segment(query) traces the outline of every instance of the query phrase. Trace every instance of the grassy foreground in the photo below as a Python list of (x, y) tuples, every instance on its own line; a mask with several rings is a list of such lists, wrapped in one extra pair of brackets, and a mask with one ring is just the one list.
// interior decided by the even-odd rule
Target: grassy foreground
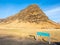
[[(51, 42), (60, 42), (60, 29), (41, 29), (37, 28), (39, 29), (35, 28), (37, 29), (33, 28), (28, 29), (30, 28), (22, 28), (18, 29), (0, 29), (0, 37), (7, 36), (12, 37), (14, 39), (20, 40), (18, 39), (23, 38), (23, 39), (28, 38), (32, 39), (34, 38), (29, 35), (32, 35), (36, 37), (36, 32), (46, 32), (50, 33), (51, 37)], [(48, 38), (46, 37), (41, 37), (43, 36), (37, 38), (42, 41), (42, 39), (46, 40), (47, 42)]]

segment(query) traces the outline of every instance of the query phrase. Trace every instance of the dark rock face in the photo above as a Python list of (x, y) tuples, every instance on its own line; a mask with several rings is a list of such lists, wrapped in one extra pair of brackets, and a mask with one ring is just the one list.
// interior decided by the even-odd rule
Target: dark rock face
[(56, 45), (60, 45), (60, 42), (55, 42)]
[(5, 19), (0, 19), (0, 23), (5, 21)]

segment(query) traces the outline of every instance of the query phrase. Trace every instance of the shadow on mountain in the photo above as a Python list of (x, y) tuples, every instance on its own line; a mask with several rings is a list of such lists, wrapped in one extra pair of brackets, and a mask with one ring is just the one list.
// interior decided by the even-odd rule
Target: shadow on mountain
[[(0, 45), (48, 45), (48, 42), (43, 42), (34, 40), (28, 39), (21, 39), (21, 37), (18, 41), (18, 39), (13, 39), (12, 40), (13, 36), (2, 36), (4, 37), (0, 37)], [(55, 45), (58, 43), (55, 44), (53, 43), (51, 44), (50, 45)]]

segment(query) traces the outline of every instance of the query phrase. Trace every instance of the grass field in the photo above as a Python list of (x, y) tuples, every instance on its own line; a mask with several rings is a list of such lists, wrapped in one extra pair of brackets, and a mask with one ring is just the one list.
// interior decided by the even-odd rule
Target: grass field
[[(13, 36), (15, 38), (13, 39), (25, 38), (33, 38), (28, 36), (31, 35), (32, 35), (36, 37), (36, 32), (46, 32), (50, 33), (51, 37), (51, 42), (60, 42), (60, 29), (45, 29), (33, 28), (21, 28), (19, 29), (0, 29), (0, 37), (5, 36)], [(48, 38), (47, 37), (38, 37), (39, 40), (43, 40), (41, 39), (44, 38), (47, 42)]]

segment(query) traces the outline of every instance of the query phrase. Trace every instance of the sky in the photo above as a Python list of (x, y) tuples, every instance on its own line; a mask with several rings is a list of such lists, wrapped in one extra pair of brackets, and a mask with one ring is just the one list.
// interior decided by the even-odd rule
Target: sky
[(23, 9), (32, 4), (37, 4), (43, 11), (49, 18), (50, 19), (58, 23), (60, 23), (60, 0), (0, 0), (0, 18), (4, 18), (8, 17), (12, 15), (14, 15), (19, 12)]

